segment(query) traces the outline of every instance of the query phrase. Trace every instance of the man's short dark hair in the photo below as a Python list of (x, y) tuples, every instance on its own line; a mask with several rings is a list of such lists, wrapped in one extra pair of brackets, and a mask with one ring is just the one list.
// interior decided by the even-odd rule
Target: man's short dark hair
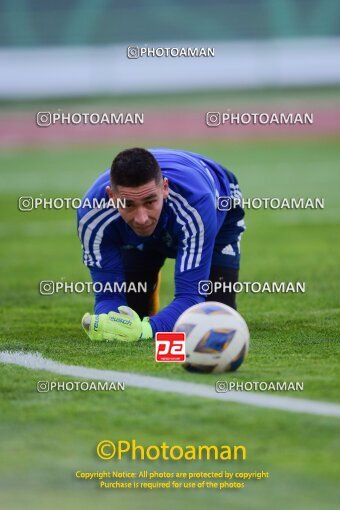
[(155, 179), (157, 185), (162, 180), (162, 174), (160, 168), (156, 159), (150, 152), (143, 148), (132, 148), (123, 151), (118, 154), (113, 161), (111, 167), (110, 178), (112, 187), (120, 186), (135, 187), (143, 185)]

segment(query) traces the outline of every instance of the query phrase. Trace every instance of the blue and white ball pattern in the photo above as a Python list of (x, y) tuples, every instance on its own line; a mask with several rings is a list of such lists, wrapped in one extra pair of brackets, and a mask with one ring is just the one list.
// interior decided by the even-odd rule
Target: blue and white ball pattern
[(237, 370), (244, 360), (248, 353), (250, 336), (246, 322), (240, 314), (229, 306), (216, 302), (205, 302), (193, 306), (185, 311), (179, 318), (174, 327), (174, 331), (182, 331), (186, 333), (186, 361), (183, 365), (187, 371), (205, 373), (219, 373)]

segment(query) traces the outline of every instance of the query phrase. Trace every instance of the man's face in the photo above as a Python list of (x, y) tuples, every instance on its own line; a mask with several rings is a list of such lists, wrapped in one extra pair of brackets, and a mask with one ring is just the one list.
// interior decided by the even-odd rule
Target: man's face
[(118, 199), (125, 199), (127, 207), (118, 209), (121, 216), (125, 221), (137, 235), (145, 237), (152, 235), (156, 227), (162, 211), (163, 202), (168, 196), (168, 181), (165, 177), (158, 185), (154, 179), (146, 184), (136, 187), (117, 186), (112, 189), (109, 185), (106, 189), (109, 197), (116, 201)]

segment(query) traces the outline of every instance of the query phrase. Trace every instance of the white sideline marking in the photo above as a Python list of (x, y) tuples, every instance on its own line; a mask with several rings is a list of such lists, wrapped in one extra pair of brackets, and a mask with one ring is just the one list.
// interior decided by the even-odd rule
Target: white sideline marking
[(148, 389), (156, 391), (208, 398), (223, 401), (233, 402), (255, 406), (308, 414), (340, 417), (340, 405), (325, 402), (270, 395), (261, 395), (254, 392), (242, 392), (230, 391), (226, 393), (217, 393), (213, 384), (210, 386), (202, 384), (188, 382), (122, 372), (67, 365), (44, 358), (40, 353), (0, 352), (0, 363), (13, 364), (36, 370), (43, 370), (62, 375), (94, 380), (123, 382), (128, 386)]

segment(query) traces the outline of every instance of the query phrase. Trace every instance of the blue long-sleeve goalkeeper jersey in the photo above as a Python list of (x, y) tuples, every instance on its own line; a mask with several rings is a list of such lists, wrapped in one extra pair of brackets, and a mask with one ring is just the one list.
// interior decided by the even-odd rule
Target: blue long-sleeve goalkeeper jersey
[[(89, 268), (93, 281), (102, 283), (111, 282), (124, 283), (125, 277), (122, 255), (124, 249), (135, 247), (140, 250), (147, 249), (151, 257), (153, 248), (167, 257), (176, 258), (175, 269), (175, 293), (173, 301), (150, 320), (153, 332), (171, 331), (177, 319), (187, 308), (205, 300), (198, 292), (199, 281), (208, 280), (215, 238), (226, 216), (226, 212), (217, 210), (217, 196), (230, 196), (230, 187), (225, 170), (215, 162), (201, 155), (185, 151), (164, 149), (148, 149), (157, 160), (163, 175), (169, 181), (169, 196), (164, 202), (162, 211), (156, 229), (150, 237), (140, 237), (132, 230), (113, 207), (105, 208), (94, 208), (86, 206), (78, 208), (78, 232), (83, 248), (83, 261)], [(95, 314), (117, 311), (118, 306), (126, 303), (126, 298), (123, 292), (100, 292), (96, 294)], [(82, 204), (90, 204), (94, 201), (109, 200), (105, 189), (110, 183), (110, 170), (108, 169), (98, 178), (84, 196)]]

